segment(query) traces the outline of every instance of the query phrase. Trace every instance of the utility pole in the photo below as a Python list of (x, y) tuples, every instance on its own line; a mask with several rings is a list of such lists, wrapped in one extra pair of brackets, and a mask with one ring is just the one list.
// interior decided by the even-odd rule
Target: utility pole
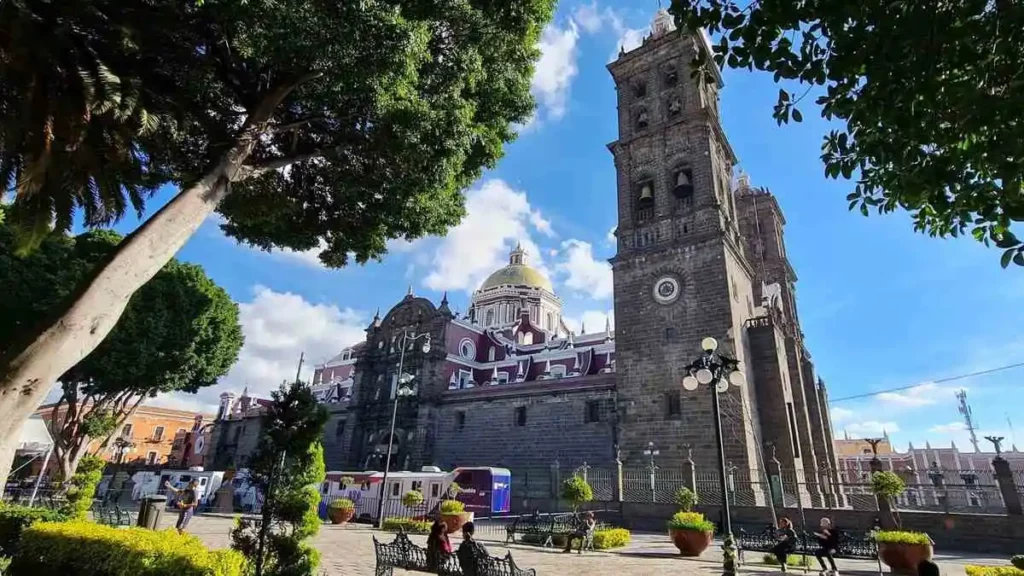
[(301, 372), (304, 361), (304, 352), (300, 352), (300, 358), (298, 364), (296, 376), (295, 380), (296, 382), (300, 381)]
[(976, 424), (970, 407), (967, 401), (967, 391), (962, 389), (955, 393), (958, 400), (958, 411), (963, 417), (965, 425), (975, 452), (980, 452), (979, 442), (976, 433)]

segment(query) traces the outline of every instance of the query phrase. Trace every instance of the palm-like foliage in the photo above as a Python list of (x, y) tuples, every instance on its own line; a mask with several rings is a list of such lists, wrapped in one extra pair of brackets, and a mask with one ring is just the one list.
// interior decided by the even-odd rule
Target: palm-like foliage
[(0, 133), (0, 187), (15, 194), (8, 216), (19, 231), (21, 248), (32, 248), (49, 230), (69, 231), (76, 211), (80, 210), (87, 226), (100, 226), (116, 222), (130, 207), (140, 213), (146, 199), (162, 181), (140, 151), (138, 139), (154, 133), (161, 126), (174, 128), (169, 118), (147, 111), (147, 99), (137, 80), (120, 76), (108, 62), (108, 55), (132, 50), (132, 32), (121, 23), (116, 24), (103, 12), (103, 4), (76, 0), (7, 0), (0, 7), (0, 114), (4, 119)]

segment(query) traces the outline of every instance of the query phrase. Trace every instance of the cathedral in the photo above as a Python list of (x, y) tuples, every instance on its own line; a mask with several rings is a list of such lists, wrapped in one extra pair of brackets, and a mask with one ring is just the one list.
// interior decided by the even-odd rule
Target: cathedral
[(548, 279), (531, 265), (518, 245), (510, 252), (508, 265), (494, 272), (473, 294), (467, 314), (453, 314), (446, 297), (437, 304), (410, 292), (383, 316), (375, 315), (364, 339), (315, 370), (315, 391), (332, 412), (324, 440), (329, 470), (383, 469), (396, 394), (398, 398), (392, 462), (393, 469), (417, 469), (421, 466), (493, 465), (515, 470), (550, 466), (552, 462), (639, 466), (647, 462), (644, 452), (654, 443), (659, 453), (659, 466), (672, 468), (691, 457), (699, 469), (712, 470), (717, 456), (709, 391), (683, 391), (684, 368), (699, 355), (701, 339), (710, 336), (740, 362), (748, 383), (724, 393), (723, 412), (727, 460), (742, 473), (774, 465), (793, 472), (799, 481), (834, 477), (836, 465), (825, 385), (817, 376), (800, 327), (795, 300), (796, 275), (787, 258), (783, 236), (785, 218), (774, 195), (751, 186), (748, 176), (734, 177), (735, 156), (720, 122), (719, 100), (722, 78), (691, 77), (693, 56), (711, 51), (706, 34), (678, 32), (669, 13), (660, 9), (643, 44), (608, 64), (618, 95), (618, 139), (608, 145), (617, 171), (617, 250), (612, 260), (616, 330), (607, 325), (573, 333), (562, 320), (561, 302)]

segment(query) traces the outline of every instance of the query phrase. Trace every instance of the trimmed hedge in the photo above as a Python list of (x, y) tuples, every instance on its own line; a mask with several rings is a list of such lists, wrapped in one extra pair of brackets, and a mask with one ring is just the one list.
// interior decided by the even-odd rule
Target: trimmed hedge
[(1024, 555), (1014, 555), (1011, 559), (1011, 564), (1015, 567), (1019, 569), (1024, 570)]
[(631, 534), (629, 530), (622, 528), (612, 528), (608, 529), (596, 530), (593, 538), (594, 548), (600, 550), (623, 547), (629, 544), (631, 540)]
[(207, 550), (196, 536), (178, 534), (175, 530), (153, 531), (140, 528), (120, 529), (82, 521), (64, 523), (38, 522), (24, 531), (11, 567), (12, 573), (36, 576), (242, 576), (245, 563), (244, 557), (235, 550)]
[(927, 533), (904, 531), (879, 531), (875, 533), (875, 542), (882, 543), (907, 544), (922, 545), (928, 545), (933, 543), (931, 539)]
[[(787, 558), (786, 561), (787, 566), (794, 567), (812, 567), (811, 557), (807, 555), (790, 554)], [(764, 564), (774, 566), (779, 566), (779, 561), (773, 554), (767, 553), (763, 556), (762, 560)]]
[(67, 518), (59, 511), (43, 508), (31, 508), (23, 506), (11, 505), (0, 503), (0, 556), (13, 556), (24, 529), (36, 521), (60, 522)]
[(1024, 576), (1024, 570), (1011, 566), (991, 566), (969, 565), (965, 567), (967, 576)]
[(407, 518), (386, 518), (382, 524), (382, 529), (388, 531), (397, 532), (401, 530), (410, 534), (429, 534), (432, 525), (432, 521), (424, 521)]

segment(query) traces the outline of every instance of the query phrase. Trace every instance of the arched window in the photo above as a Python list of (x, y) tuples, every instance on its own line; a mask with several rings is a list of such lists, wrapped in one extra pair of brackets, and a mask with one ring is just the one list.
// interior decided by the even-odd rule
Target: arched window
[(529, 345), (533, 344), (534, 340), (533, 333), (531, 332), (526, 332), (523, 336), (523, 342), (521, 342), (525, 345)]
[(488, 309), (486, 313), (486, 318), (485, 325), (489, 326), (493, 325), (494, 321), (494, 310), (492, 309)]
[(491, 346), (488, 353), (488, 361), (492, 363), (495, 359), (496, 355), (496, 348), (493, 346)]

